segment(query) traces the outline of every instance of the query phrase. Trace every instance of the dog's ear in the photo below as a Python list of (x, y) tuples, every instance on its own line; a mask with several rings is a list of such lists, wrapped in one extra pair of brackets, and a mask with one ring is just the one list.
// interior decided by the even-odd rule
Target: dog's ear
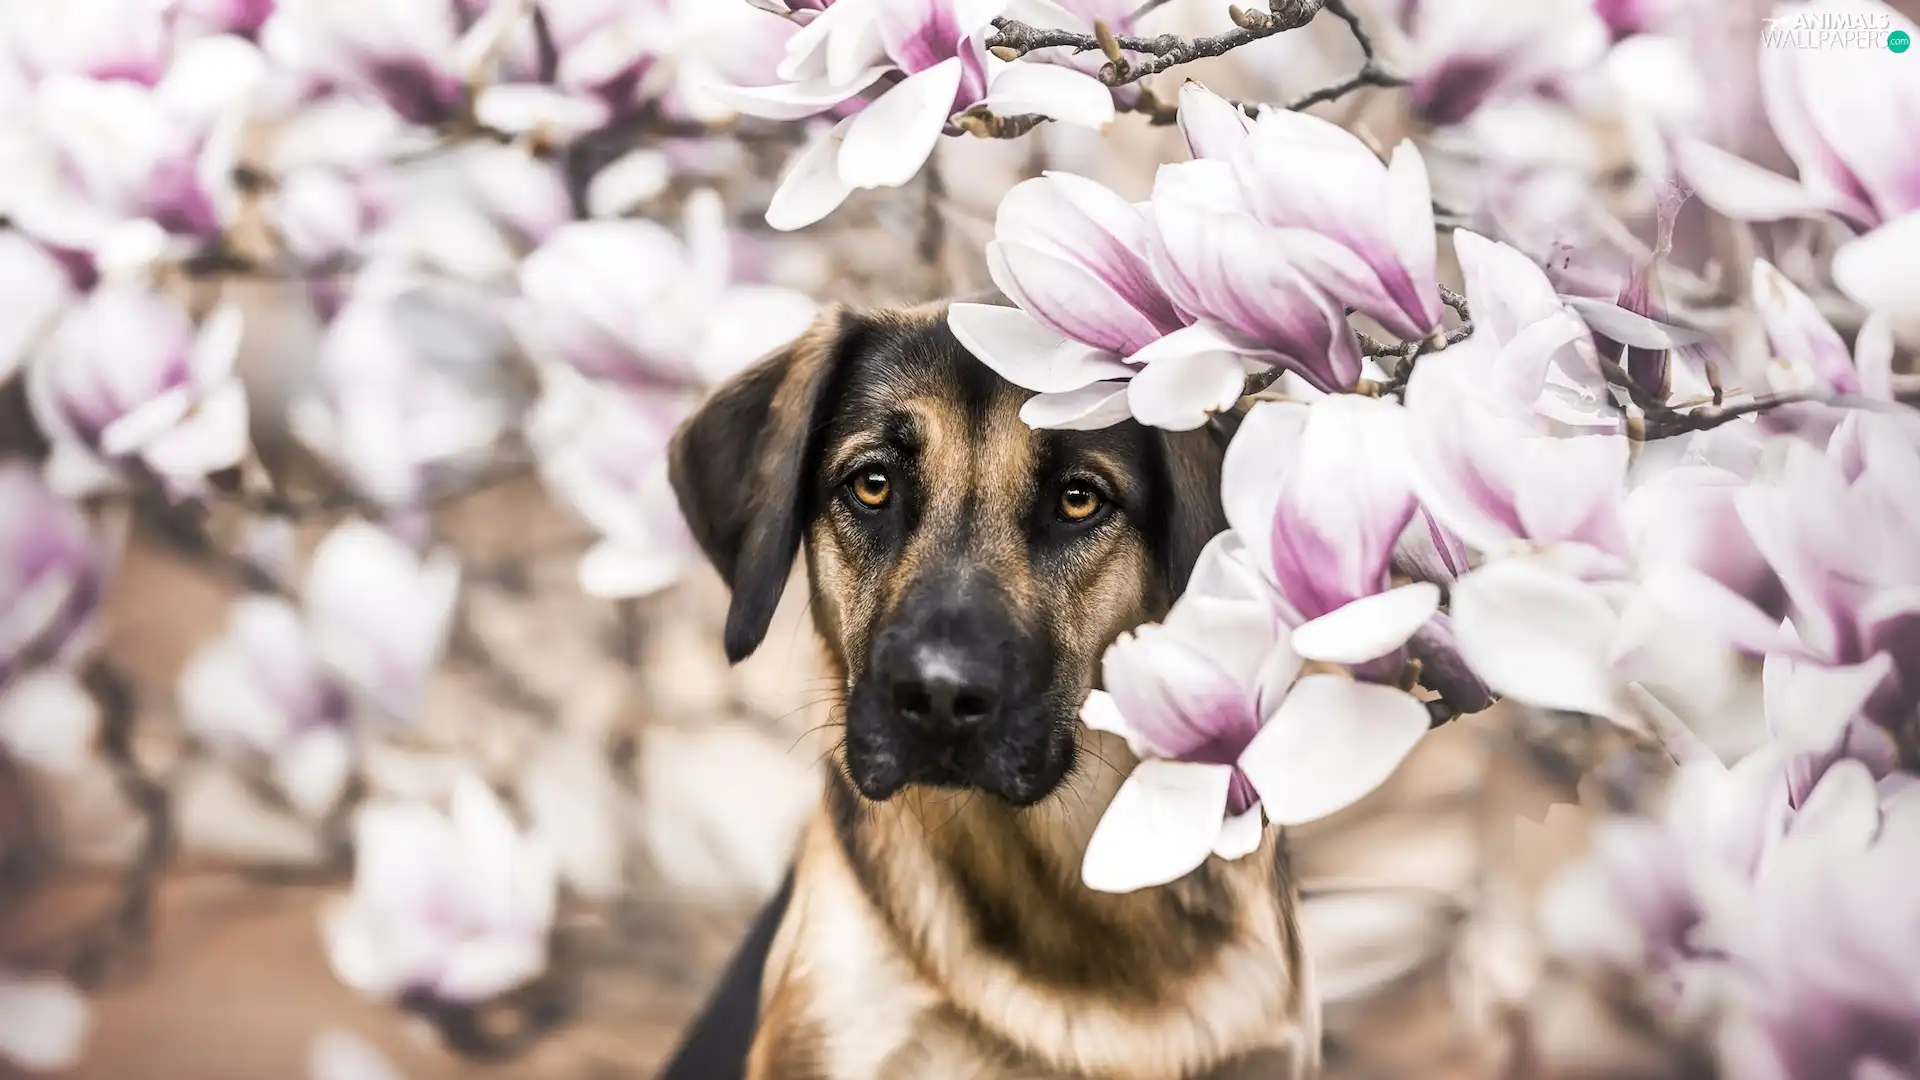
[(856, 331), (857, 317), (837, 306), (826, 309), (798, 340), (759, 361), (721, 386), (674, 435), (669, 452), (669, 478), (691, 532), (732, 592), (723, 642), (729, 659), (734, 664), (751, 654), (764, 639), (800, 546), (809, 494), (809, 469), (824, 422), (827, 391)]
[(1228, 528), (1221, 497), (1221, 478), (1225, 451), (1244, 413), (1238, 409), (1217, 415), (1199, 429), (1187, 431), (1154, 430), (1161, 468), (1160, 533), (1161, 569), (1175, 598), (1183, 593), (1203, 549), (1217, 535)]

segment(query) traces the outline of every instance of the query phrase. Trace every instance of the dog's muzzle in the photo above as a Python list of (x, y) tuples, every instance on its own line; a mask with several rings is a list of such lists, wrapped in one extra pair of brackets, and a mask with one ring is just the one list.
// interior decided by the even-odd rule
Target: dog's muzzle
[(869, 661), (854, 687), (847, 718), (847, 765), (853, 781), (868, 798), (885, 799), (909, 783), (983, 790), (1023, 806), (1046, 796), (1058, 782), (1072, 746), (1061, 747), (1047, 699), (1048, 663), (1017, 624), (1003, 601), (986, 589), (954, 589), (947, 595), (902, 604), (896, 617), (876, 636)]

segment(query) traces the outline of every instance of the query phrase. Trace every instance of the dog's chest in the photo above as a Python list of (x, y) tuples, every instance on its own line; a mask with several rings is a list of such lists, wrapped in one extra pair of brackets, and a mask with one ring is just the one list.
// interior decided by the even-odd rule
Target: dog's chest
[(803, 877), (805, 895), (797, 898), (781, 950), (769, 968), (769, 989), (751, 1080), (1253, 1080), (1304, 1076), (1318, 1028), (1299, 1012), (1308, 996), (1298, 982), (1303, 973), (1277, 924), (1272, 937), (1221, 950), (1217, 963), (1154, 1004), (1130, 1004), (1091, 993), (1067, 994), (993, 965), (971, 967), (962, 978), (926, 971), (927, 961), (870, 905), (851, 875), (821, 872)]

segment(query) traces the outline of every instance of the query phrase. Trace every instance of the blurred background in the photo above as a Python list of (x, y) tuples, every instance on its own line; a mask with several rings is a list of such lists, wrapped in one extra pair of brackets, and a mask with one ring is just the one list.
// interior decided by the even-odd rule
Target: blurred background
[[(0, 136), (10, 166), (0, 287), (14, 376), (0, 390), (0, 448), (61, 496), (8, 495), (2, 601), (24, 612), (55, 539), (72, 547), (56, 601), (73, 623), (51, 645), (87, 700), (50, 684), (0, 724), (0, 970), (0, 1012), (32, 1000), (31, 1026), (81, 1025), (78, 1056), (44, 1071), (76, 1078), (451, 1077), (651, 1077), (697, 1010), (754, 911), (779, 882), (832, 744), (818, 658), (797, 573), (765, 647), (733, 668), (720, 649), (726, 592), (681, 533), (658, 470), (662, 440), (710, 381), (798, 333), (820, 303), (904, 304), (980, 291), (999, 196), (1048, 168), (1077, 172), (1144, 199), (1159, 163), (1186, 158), (1178, 130), (1126, 112), (1104, 133), (1047, 124), (1021, 139), (946, 138), (915, 182), (855, 195), (826, 222), (783, 234), (763, 221), (780, 171), (816, 129), (736, 116), (702, 94), (709, 82), (767, 83), (790, 24), (746, 0), (542, 2), (533, 45), (511, 28), (490, 40), (507, 71), (603, 66), (632, 81), (614, 114), (536, 95), (477, 97), (455, 53), (495, 8), (480, 0), (259, 0), (255, 3), (7, 0)], [(1295, 837), (1338, 1076), (1481, 1076), (1523, 999), (1538, 1007), (1529, 1039), (1578, 1047), (1601, 1023), (1574, 1003), (1557, 1012), (1526, 939), (1541, 883), (1581, 849), (1590, 813), (1625, 799), (1645, 750), (1622, 736), (1501, 707), (1440, 729), (1384, 790)], [(1635, 122), (1572, 102), (1466, 135), (1423, 128), (1395, 89), (1366, 89), (1316, 109), (1380, 146), (1431, 136), (1437, 202), (1511, 232), (1574, 220), (1589, 203), (1645, 219)], [(434, 891), (431, 873), (513, 894), (521, 871), (491, 812), (550, 853), (558, 898), (487, 916), (546, 947), (509, 991), (434, 1002), (383, 1000), (381, 912)], [(112, 399), (124, 414), (166, 369), (225, 350), (243, 393), (247, 450), (191, 475), (162, 454), (108, 483), (67, 460), (90, 435), (61, 402)], [(1163, 98), (1189, 76), (1234, 99), (1286, 101), (1344, 78), (1364, 59), (1344, 23), (1328, 18), (1159, 78)], [(1701, 107), (1724, 114), (1725, 143), (1758, 130), (1750, 57), (1761, 8), (1744, 0), (1702, 14), (1693, 47), (1731, 56)], [(1743, 668), (1687, 704), (1688, 719), (1721, 750), (1741, 750), (1757, 681)], [(1215, 0), (1171, 0), (1140, 17), (1151, 32), (1217, 33), (1228, 14)], [(83, 1016), (43, 996), (8, 997), (44, 975), (85, 991)], [(174, 315), (102, 304), (102, 290), (136, 279)], [(498, 802), (449, 819), (437, 808), (475, 776)], [(650, 222), (640, 233), (586, 235), (577, 222)], [(631, 15), (617, 64), (597, 30)], [(358, 810), (396, 807), (367, 839)], [(36, 375), (50, 349), (78, 376)], [(1355, 5), (1387, 27), (1405, 5)], [(202, 382), (194, 416), (225, 407)], [(32, 666), (13, 650), (0, 656), (8, 679)]]

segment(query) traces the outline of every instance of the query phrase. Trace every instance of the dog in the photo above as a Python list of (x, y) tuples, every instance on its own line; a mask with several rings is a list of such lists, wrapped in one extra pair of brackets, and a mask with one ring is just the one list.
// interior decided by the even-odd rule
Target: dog
[[(758, 648), (801, 548), (811, 581), (811, 615), (836, 680), (841, 733), (821, 810), (806, 826), (789, 880), (730, 974), (721, 998), (758, 997), (758, 1019), (743, 1066), (749, 1080), (1222, 1080), (1311, 1076), (1319, 1067), (1319, 1019), (1282, 838), (1271, 828), (1259, 851), (1235, 862), (1215, 858), (1181, 881), (1125, 895), (1098, 893), (1081, 884), (1080, 866), (1091, 831), (1133, 760), (1122, 740), (1083, 728), (1076, 719), (1105, 649), (1120, 633), (1166, 613), (1207, 542), (1226, 527), (1217, 491), (1231, 414), (1191, 433), (1152, 430), (1131, 422), (1091, 431), (1031, 430), (1019, 416), (1029, 393), (1002, 380), (958, 343), (939, 304), (874, 312), (830, 307), (802, 337), (720, 386), (671, 441), (669, 476), (694, 537), (731, 590), (724, 645), (732, 663)], [(736, 1039), (744, 1028), (708, 1014), (704, 1074), (726, 1074), (711, 1058), (715, 1030)]]

